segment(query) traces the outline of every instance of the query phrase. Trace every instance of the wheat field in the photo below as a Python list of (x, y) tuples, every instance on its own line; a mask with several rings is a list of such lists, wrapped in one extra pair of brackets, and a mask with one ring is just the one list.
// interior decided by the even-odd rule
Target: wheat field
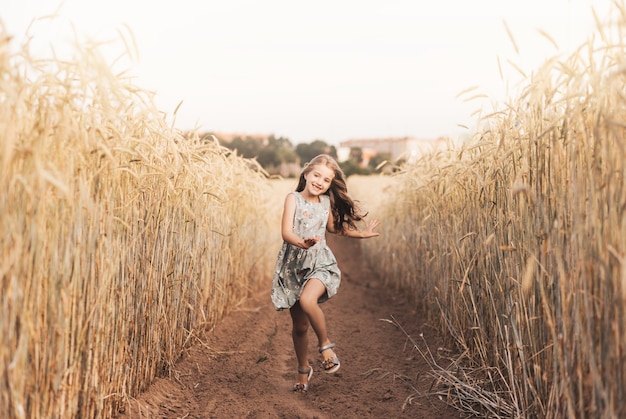
[(612, 26), (598, 26), (596, 36), (567, 57), (551, 59), (529, 76), (523, 93), (483, 119), (487, 128), (463, 145), (425, 157), (403, 169), (383, 210), (382, 239), (369, 248), (373, 262), (387, 281), (417, 303), (429, 305), (429, 316), (457, 347), (458, 355), (444, 359), (426, 353), (437, 381), (445, 387), (441, 392), (461, 410), (483, 417), (516, 418), (538, 417), (545, 418), (580, 417), (613, 418), (626, 416), (625, 306), (626, 300), (626, 95), (626, 58), (623, 34), (626, 27), (624, 9), (616, 7)]
[(3, 140), (0, 149), (0, 330), (3, 340), (1, 347), (0, 418), (110, 417), (160, 375), (166, 375), (185, 347), (195, 343), (230, 309), (248, 297), (270, 275), (267, 198), (271, 190), (264, 174), (253, 161), (246, 161), (219, 146), (216, 140), (179, 132), (167, 124), (164, 115), (154, 107), (151, 94), (135, 86), (124, 74), (113, 74), (95, 45), (78, 46), (74, 60), (42, 59), (29, 56), (28, 44), (16, 49), (9, 36), (0, 31), (0, 131)]

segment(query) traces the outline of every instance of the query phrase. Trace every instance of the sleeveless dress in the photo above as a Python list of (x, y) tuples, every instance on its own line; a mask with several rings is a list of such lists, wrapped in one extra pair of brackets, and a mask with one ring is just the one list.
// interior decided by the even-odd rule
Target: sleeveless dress
[(321, 236), (320, 240), (313, 246), (308, 249), (298, 247), (284, 241), (278, 255), (275, 267), (271, 292), (271, 299), (277, 311), (292, 307), (298, 300), (305, 284), (310, 278), (318, 278), (324, 285), (327, 291), (319, 298), (318, 302), (324, 302), (336, 294), (341, 280), (341, 274), (334, 255), (326, 242), (326, 229), (330, 208), (330, 200), (328, 195), (320, 195), (320, 203), (312, 203), (305, 200), (299, 192), (292, 192), (296, 199), (296, 206), (293, 225), (294, 233), (302, 238)]

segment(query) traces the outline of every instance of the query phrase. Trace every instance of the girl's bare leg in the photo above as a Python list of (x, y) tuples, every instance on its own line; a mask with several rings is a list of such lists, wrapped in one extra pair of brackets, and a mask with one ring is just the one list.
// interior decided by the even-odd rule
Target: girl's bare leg
[[(323, 312), (319, 306), (318, 300), (326, 291), (325, 287), (319, 279), (311, 278), (306, 284), (301, 294), (299, 302), (300, 307), (307, 317), (318, 339), (318, 347), (326, 346), (331, 343), (327, 335), (327, 331), (325, 317)], [(330, 348), (321, 353), (324, 359), (331, 358), (336, 355)]]
[[(309, 319), (302, 309), (298, 301), (290, 310), (290, 312), (292, 319), (292, 338), (298, 363), (298, 368), (303, 371), (308, 371), (309, 367), (308, 358), (308, 339)], [(298, 374), (297, 383), (306, 384), (308, 383), (308, 378), (307, 374)]]

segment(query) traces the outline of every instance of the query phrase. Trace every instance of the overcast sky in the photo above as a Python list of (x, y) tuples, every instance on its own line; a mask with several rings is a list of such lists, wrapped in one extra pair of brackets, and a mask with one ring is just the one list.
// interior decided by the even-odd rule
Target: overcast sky
[[(60, 47), (73, 39), (70, 22), (80, 36), (98, 40), (118, 39), (114, 52), (121, 53), (125, 49), (118, 33), (132, 33), (137, 45), (138, 59), (132, 64), (137, 86), (156, 91), (158, 108), (170, 115), (182, 100), (175, 122), (179, 129), (199, 128), (203, 131), (273, 134), (286, 137), (296, 143), (320, 139), (335, 144), (350, 138), (409, 136), (427, 139), (446, 135), (454, 139), (469, 131), (458, 125), (476, 126), (476, 117), (470, 115), (477, 109), (491, 110), (490, 101), (503, 101), (522, 77), (506, 61), (512, 62), (529, 73), (548, 57), (568, 53), (591, 36), (595, 27), (591, 5), (602, 19), (607, 16), (611, 0), (385, 0), (318, 0), (314, 2), (291, 0), (65, 0), (0, 0), (0, 16), (8, 33), (21, 40), (32, 20), (56, 12), (59, 17), (52, 23), (38, 22), (29, 30), (42, 45)], [(457, 94), (474, 85), (491, 100), (466, 102)], [(517, 54), (502, 22), (506, 22), (520, 50)], [(559, 51), (538, 31), (543, 29), (558, 43)], [(505, 81), (500, 78), (498, 58), (502, 61)]]

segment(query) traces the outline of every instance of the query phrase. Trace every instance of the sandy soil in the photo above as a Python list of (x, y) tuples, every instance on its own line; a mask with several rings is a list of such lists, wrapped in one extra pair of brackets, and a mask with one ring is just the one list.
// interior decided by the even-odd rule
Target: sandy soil
[(310, 331), (310, 360), (314, 370), (308, 395), (296, 394), (291, 391), (297, 366), (290, 335), (290, 317), (288, 311), (276, 312), (269, 299), (269, 289), (229, 314), (203, 341), (191, 347), (173, 370), (170, 378), (160, 378), (120, 415), (125, 418), (404, 418), (456, 418), (464, 416), (435, 394), (428, 365), (408, 341), (405, 333), (397, 326), (386, 320), (396, 319), (415, 341), (421, 342), (420, 333), (433, 353), (442, 343), (442, 338), (423, 322), (417, 312), (401, 298), (384, 288), (361, 257), (359, 240), (330, 236), (328, 240), (336, 255), (343, 273), (342, 283), (338, 295), (324, 304), (330, 339), (336, 343), (336, 351), (343, 365), (334, 376), (322, 372), (314, 332)]

